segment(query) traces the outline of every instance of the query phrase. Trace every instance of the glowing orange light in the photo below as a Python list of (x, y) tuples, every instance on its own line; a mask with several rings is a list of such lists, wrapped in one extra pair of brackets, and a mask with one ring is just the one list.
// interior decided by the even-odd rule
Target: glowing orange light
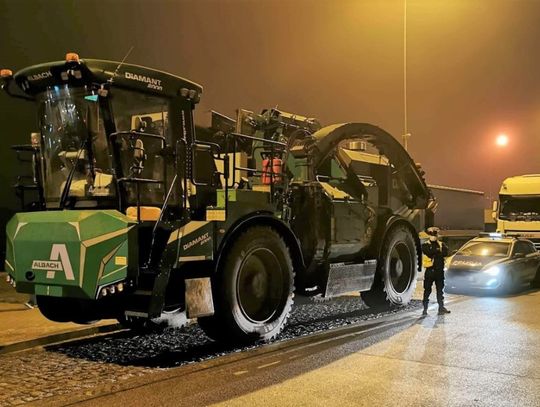
[(79, 62), (80, 59), (78, 54), (70, 52), (66, 54), (66, 62)]
[(499, 134), (496, 139), (495, 141), (496, 145), (500, 147), (505, 147), (507, 144), (508, 146), (509, 139), (507, 135), (505, 134)]
[(0, 72), (0, 77), (4, 78), (5, 77), (9, 77), (13, 75), (13, 72), (11, 70), (7, 69), (1, 69)]

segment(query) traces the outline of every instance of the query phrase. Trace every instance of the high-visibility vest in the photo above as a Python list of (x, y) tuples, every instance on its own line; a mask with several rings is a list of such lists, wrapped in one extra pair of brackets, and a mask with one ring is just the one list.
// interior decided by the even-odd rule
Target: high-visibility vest
[[(428, 268), (433, 267), (434, 261), (433, 263), (433, 259), (423, 254), (422, 258), (422, 262), (423, 268)], [(439, 241), (438, 240), (439, 247), (442, 251), (442, 243)]]

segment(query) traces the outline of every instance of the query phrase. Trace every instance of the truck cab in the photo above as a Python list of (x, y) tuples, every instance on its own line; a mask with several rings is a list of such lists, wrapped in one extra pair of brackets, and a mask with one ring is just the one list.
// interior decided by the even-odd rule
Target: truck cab
[(497, 232), (506, 234), (519, 236), (530, 240), (534, 243), (537, 250), (540, 249), (540, 174), (530, 174), (511, 177), (504, 180), (499, 193), (499, 200), (494, 203), (494, 216), (497, 221)]

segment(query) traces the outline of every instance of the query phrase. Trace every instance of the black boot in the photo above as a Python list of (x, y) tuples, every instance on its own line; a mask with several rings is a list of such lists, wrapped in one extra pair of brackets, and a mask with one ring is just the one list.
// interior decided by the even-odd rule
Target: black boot
[(424, 302), (423, 305), (423, 309), (422, 316), (427, 316), (428, 314), (428, 302)]
[(451, 311), (447, 309), (443, 306), (439, 306), (438, 315), (443, 315), (451, 313)]

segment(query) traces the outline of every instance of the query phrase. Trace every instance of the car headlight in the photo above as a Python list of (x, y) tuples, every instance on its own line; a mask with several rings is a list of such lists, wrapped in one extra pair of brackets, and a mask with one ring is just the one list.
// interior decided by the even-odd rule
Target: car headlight
[(485, 273), (493, 276), (497, 276), (500, 272), (500, 268), (497, 266), (493, 266), (486, 270), (485, 269)]

